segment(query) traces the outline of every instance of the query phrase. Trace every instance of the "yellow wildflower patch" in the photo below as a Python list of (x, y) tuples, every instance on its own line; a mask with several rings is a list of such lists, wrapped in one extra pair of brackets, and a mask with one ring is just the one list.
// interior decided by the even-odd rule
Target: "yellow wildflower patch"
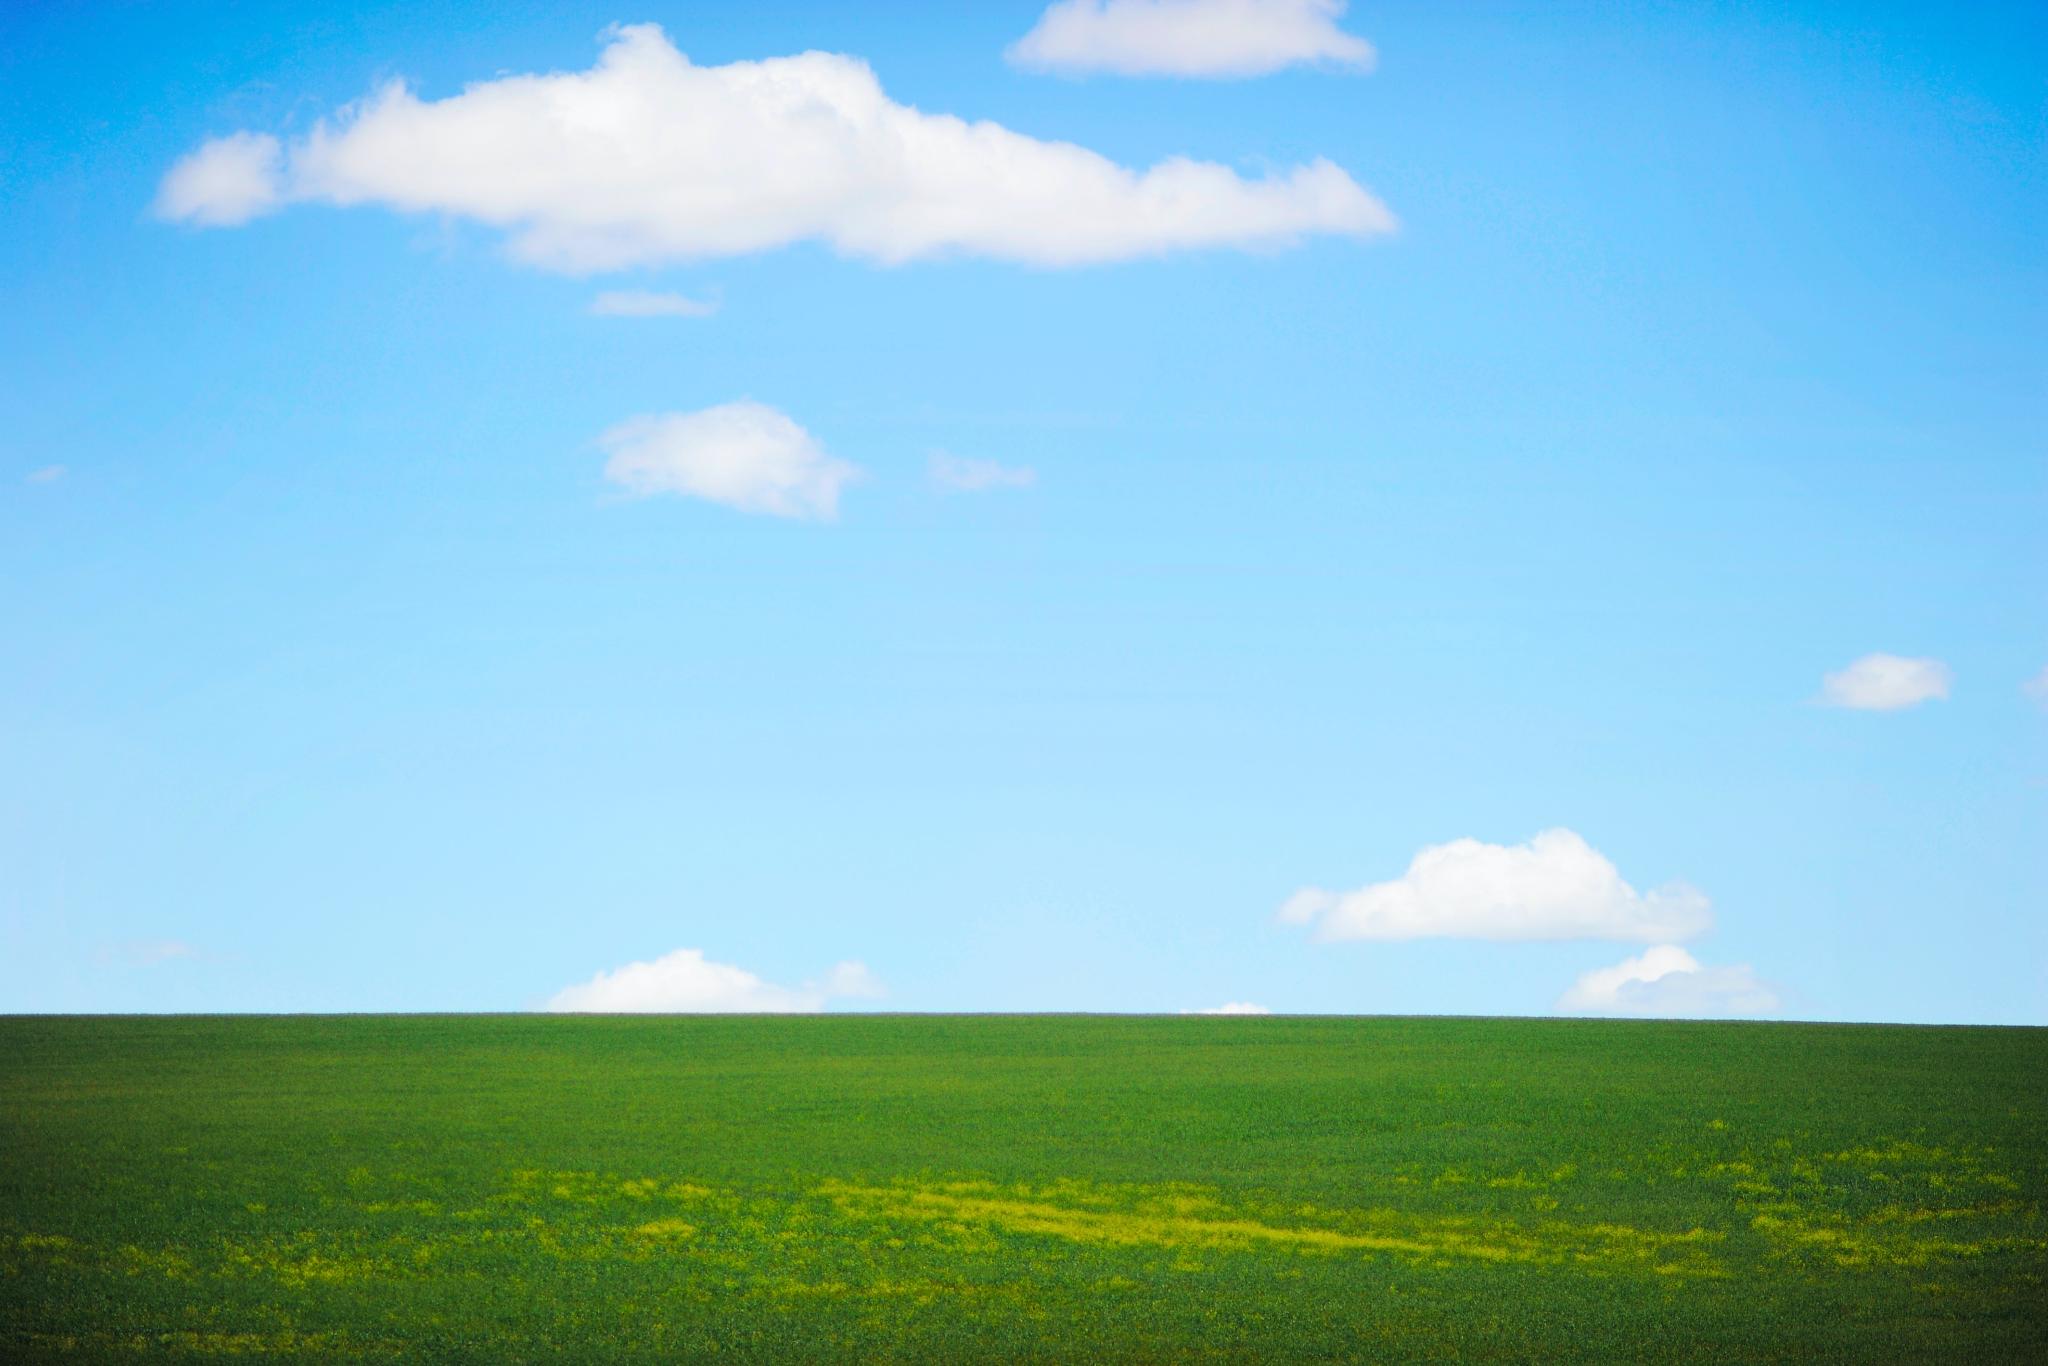
[(694, 1235), (697, 1230), (695, 1226), (683, 1220), (670, 1218), (651, 1221), (637, 1226), (632, 1230), (636, 1235), (652, 1238), (684, 1238)]
[(1528, 1227), (1503, 1219), (1403, 1216), (1391, 1211), (1351, 1211), (1343, 1224), (1278, 1224), (1226, 1212), (1217, 1201), (1149, 1203), (1137, 1192), (1119, 1209), (1103, 1191), (1086, 1204), (1049, 1198), (1041, 1191), (972, 1184), (865, 1186), (829, 1181), (819, 1188), (850, 1215), (918, 1220), (1100, 1244), (1148, 1244), (1176, 1250), (1279, 1251), (1313, 1254), (1382, 1254), (1423, 1261), (1534, 1262), (1646, 1266), (1659, 1265), (1674, 1274), (1717, 1274), (1719, 1269), (1705, 1251), (1722, 1236), (1698, 1228), (1681, 1233), (1660, 1233), (1611, 1224), (1580, 1225), (1554, 1220)]

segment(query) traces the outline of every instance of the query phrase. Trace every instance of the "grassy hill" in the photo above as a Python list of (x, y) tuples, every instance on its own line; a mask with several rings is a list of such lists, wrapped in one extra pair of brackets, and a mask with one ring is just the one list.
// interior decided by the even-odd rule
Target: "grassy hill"
[(35, 1360), (275, 1354), (315, 1360), (1042, 1359), (2048, 1359), (2048, 1030), (1448, 1019), (989, 1017), (419, 1017), (0, 1019), (0, 1357)]

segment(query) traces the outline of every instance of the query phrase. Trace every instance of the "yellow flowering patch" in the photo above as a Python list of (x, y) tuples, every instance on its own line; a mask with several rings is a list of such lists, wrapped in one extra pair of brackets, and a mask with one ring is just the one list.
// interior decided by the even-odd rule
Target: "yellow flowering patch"
[(1724, 1236), (1701, 1229), (1665, 1234), (1612, 1224), (1578, 1225), (1555, 1220), (1527, 1227), (1509, 1221), (1451, 1217), (1422, 1218), (1385, 1211), (1353, 1211), (1343, 1224), (1279, 1224), (1229, 1215), (1218, 1201), (1181, 1196), (1147, 1201), (1142, 1190), (1129, 1193), (1124, 1207), (1113, 1207), (1113, 1196), (1099, 1192), (1087, 1203), (1048, 1197), (1040, 1190), (959, 1182), (936, 1185), (864, 1186), (829, 1181), (818, 1188), (850, 1215), (913, 1220), (1102, 1244), (1145, 1244), (1174, 1249), (1383, 1254), (1424, 1261), (1537, 1262), (1656, 1268), (1670, 1273), (1714, 1275), (1720, 1270), (1705, 1251)]

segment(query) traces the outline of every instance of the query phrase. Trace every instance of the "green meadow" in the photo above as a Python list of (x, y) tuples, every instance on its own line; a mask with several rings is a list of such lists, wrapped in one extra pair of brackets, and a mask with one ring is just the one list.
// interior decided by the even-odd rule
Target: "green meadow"
[(2048, 1360), (2048, 1030), (1441, 1019), (839, 1016), (834, 1017), (416, 1017), (0, 1019), (0, 1357), (26, 1361), (279, 1356), (321, 1361), (1024, 1360)]

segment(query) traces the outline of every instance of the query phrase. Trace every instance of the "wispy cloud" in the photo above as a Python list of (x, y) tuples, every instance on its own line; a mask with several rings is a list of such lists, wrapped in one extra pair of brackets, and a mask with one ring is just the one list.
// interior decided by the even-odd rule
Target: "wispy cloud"
[(183, 960), (194, 960), (204, 956), (197, 948), (186, 942), (177, 940), (145, 940), (126, 942), (104, 946), (95, 953), (95, 960), (103, 965), (134, 966), (148, 966)]
[(279, 208), (285, 200), (283, 144), (274, 136), (243, 131), (209, 141), (176, 163), (163, 179), (153, 207), (159, 217), (204, 226), (235, 226)]
[(571, 274), (751, 253), (816, 240), (847, 256), (888, 264), (935, 257), (971, 256), (1065, 268), (1207, 248), (1272, 249), (1315, 234), (1372, 237), (1394, 229), (1391, 212), (1338, 166), (1322, 159), (1252, 180), (1221, 164), (1175, 157), (1136, 171), (1070, 142), (1038, 140), (993, 123), (928, 113), (891, 100), (866, 62), (825, 52), (708, 67), (695, 65), (653, 24), (614, 28), (596, 66), (585, 72), (503, 75), (441, 100), (424, 100), (400, 82), (389, 84), (289, 144), (246, 130), (202, 145), (170, 169), (155, 203), (160, 217), (202, 225), (234, 226), (297, 201), (466, 217), (508, 232), (514, 256)]
[(1593, 970), (1579, 977), (1558, 1001), (1556, 1009), (1564, 1013), (1687, 1018), (1768, 1016), (1780, 1012), (1782, 1002), (1776, 989), (1759, 979), (1748, 965), (1705, 967), (1680, 946), (1658, 945), (1611, 967)]
[(744, 400), (689, 413), (656, 414), (631, 418), (600, 435), (599, 444), (608, 452), (605, 479), (639, 497), (674, 494), (707, 500), (747, 512), (804, 520), (834, 519), (841, 489), (862, 476), (858, 467), (830, 456), (810, 433), (780, 411), (760, 403)]
[(1945, 662), (1929, 657), (1910, 658), (1881, 652), (1865, 655), (1839, 671), (1824, 675), (1821, 700), (1829, 706), (1861, 710), (1892, 711), (1912, 707), (1928, 701), (1948, 699), (1954, 675)]
[(61, 480), (68, 472), (67, 467), (61, 464), (52, 464), (29, 471), (24, 477), (24, 482), (33, 485), (47, 485)]
[(993, 460), (958, 457), (942, 451), (931, 453), (928, 465), (928, 477), (938, 487), (953, 492), (977, 492), (1001, 489), (1029, 488), (1036, 483), (1037, 473), (1030, 467), (1007, 466)]
[(610, 317), (708, 317), (717, 313), (720, 306), (717, 300), (700, 300), (676, 293), (640, 291), (606, 291), (598, 294), (591, 302), (588, 310), (592, 315)]
[(1009, 62), (1023, 68), (1069, 74), (1104, 72), (1128, 76), (1239, 78), (1268, 74), (1289, 66), (1307, 64), (1366, 70), (1376, 58), (1372, 45), (1336, 26), (1347, 8), (1345, 0), (1060, 0), (1044, 11), (1034, 28), (1006, 51)]
[(2037, 674), (2022, 684), (2022, 691), (2027, 695), (2043, 705), (2048, 707), (2048, 666), (2044, 666)]
[(1427, 938), (1514, 940), (1598, 939), (1646, 942), (1687, 938), (1706, 930), (1712, 921), (1709, 900), (1693, 886), (1675, 882), (1641, 895), (1621, 877), (1615, 866), (1572, 830), (1553, 828), (1520, 845), (1502, 846), (1467, 838), (1422, 848), (1401, 877), (1343, 893), (1308, 887), (1292, 895), (1278, 913), (1282, 923), (1309, 925), (1319, 940), (1409, 940)]
[(646, 962), (634, 962), (609, 971), (599, 971), (589, 981), (561, 990), (544, 1007), (551, 1012), (594, 1013), (810, 1013), (821, 1011), (833, 999), (878, 997), (884, 994), (881, 984), (862, 963), (848, 961), (834, 966), (820, 981), (793, 988), (775, 985), (742, 968), (709, 960), (700, 949), (684, 948)]

